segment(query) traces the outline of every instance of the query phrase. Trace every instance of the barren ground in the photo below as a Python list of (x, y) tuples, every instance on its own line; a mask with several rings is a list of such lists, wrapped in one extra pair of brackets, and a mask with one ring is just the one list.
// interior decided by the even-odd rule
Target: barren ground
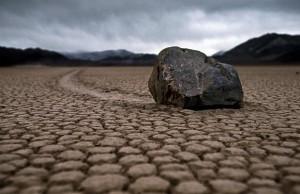
[(154, 103), (148, 91), (147, 82), (152, 68), (93, 68), (79, 69), (69, 68), (19, 67), (19, 68), (0, 68), (0, 194), (9, 193), (33, 194), (37, 193), (46, 194), (112, 193), (116, 194), (135, 193), (165, 193), (186, 194), (195, 193), (290, 194), (300, 193), (300, 72), (300, 67), (238, 67), (245, 95), (245, 104), (243, 109), (222, 109), (197, 111), (185, 110), (169, 106), (159, 106)]

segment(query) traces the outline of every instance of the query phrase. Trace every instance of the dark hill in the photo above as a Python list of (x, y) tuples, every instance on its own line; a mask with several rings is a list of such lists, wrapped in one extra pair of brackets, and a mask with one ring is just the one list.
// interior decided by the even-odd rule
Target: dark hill
[(0, 66), (8, 66), (24, 64), (31, 64), (42, 63), (48, 65), (63, 63), (67, 60), (67, 58), (60, 54), (56, 52), (45, 50), (39, 48), (19, 49), (14, 48), (0, 47)]
[(271, 33), (272, 34), (266, 34), (260, 37), (251, 39), (241, 44), (226, 52), (220, 53), (213, 56), (223, 62), (235, 64), (271, 64), (294, 63), (300, 63), (300, 35), (291, 35)]

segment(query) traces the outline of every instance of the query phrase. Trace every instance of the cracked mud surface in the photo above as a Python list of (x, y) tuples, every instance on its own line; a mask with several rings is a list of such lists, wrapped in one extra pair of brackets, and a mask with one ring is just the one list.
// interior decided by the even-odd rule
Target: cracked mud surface
[(222, 109), (197, 111), (185, 110), (169, 106), (155, 105), (148, 91), (147, 82), (152, 68), (133, 68), (89, 68), (83, 69), (61, 68), (0, 68), (0, 194), (10, 193), (31, 194), (39, 193), (48, 194), (81, 194), (105, 193), (118, 194), (155, 193), (194, 194), (198, 193), (285, 194), (300, 194), (300, 82), (299, 67), (238, 67), (245, 95), (245, 104), (243, 109)]

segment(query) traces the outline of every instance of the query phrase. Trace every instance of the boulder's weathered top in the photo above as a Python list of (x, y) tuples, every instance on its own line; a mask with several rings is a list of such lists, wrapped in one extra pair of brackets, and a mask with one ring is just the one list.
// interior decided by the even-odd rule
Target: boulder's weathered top
[(148, 83), (150, 91), (156, 102), (160, 104), (171, 104), (185, 108), (198, 109), (217, 106), (218, 107), (237, 107), (241, 106), (243, 98), (243, 92), (239, 77), (233, 66), (219, 62), (212, 58), (208, 57), (203, 53), (199, 51), (174, 47), (170, 47), (161, 51), (158, 57), (158, 62), (154, 67)]

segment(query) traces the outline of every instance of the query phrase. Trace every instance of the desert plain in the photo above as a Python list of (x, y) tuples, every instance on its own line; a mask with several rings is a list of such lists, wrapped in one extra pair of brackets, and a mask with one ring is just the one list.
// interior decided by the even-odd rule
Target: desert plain
[(300, 66), (236, 66), (244, 89), (244, 106), (240, 109), (213, 109), (196, 111), (155, 104), (148, 90), (147, 82), (151, 72), (151, 67), (61, 68), (38, 67), (0, 68), (0, 194), (85, 194), (104, 193), (119, 194), (138, 193), (211, 194), (215, 193), (224, 194), (300, 194)]

